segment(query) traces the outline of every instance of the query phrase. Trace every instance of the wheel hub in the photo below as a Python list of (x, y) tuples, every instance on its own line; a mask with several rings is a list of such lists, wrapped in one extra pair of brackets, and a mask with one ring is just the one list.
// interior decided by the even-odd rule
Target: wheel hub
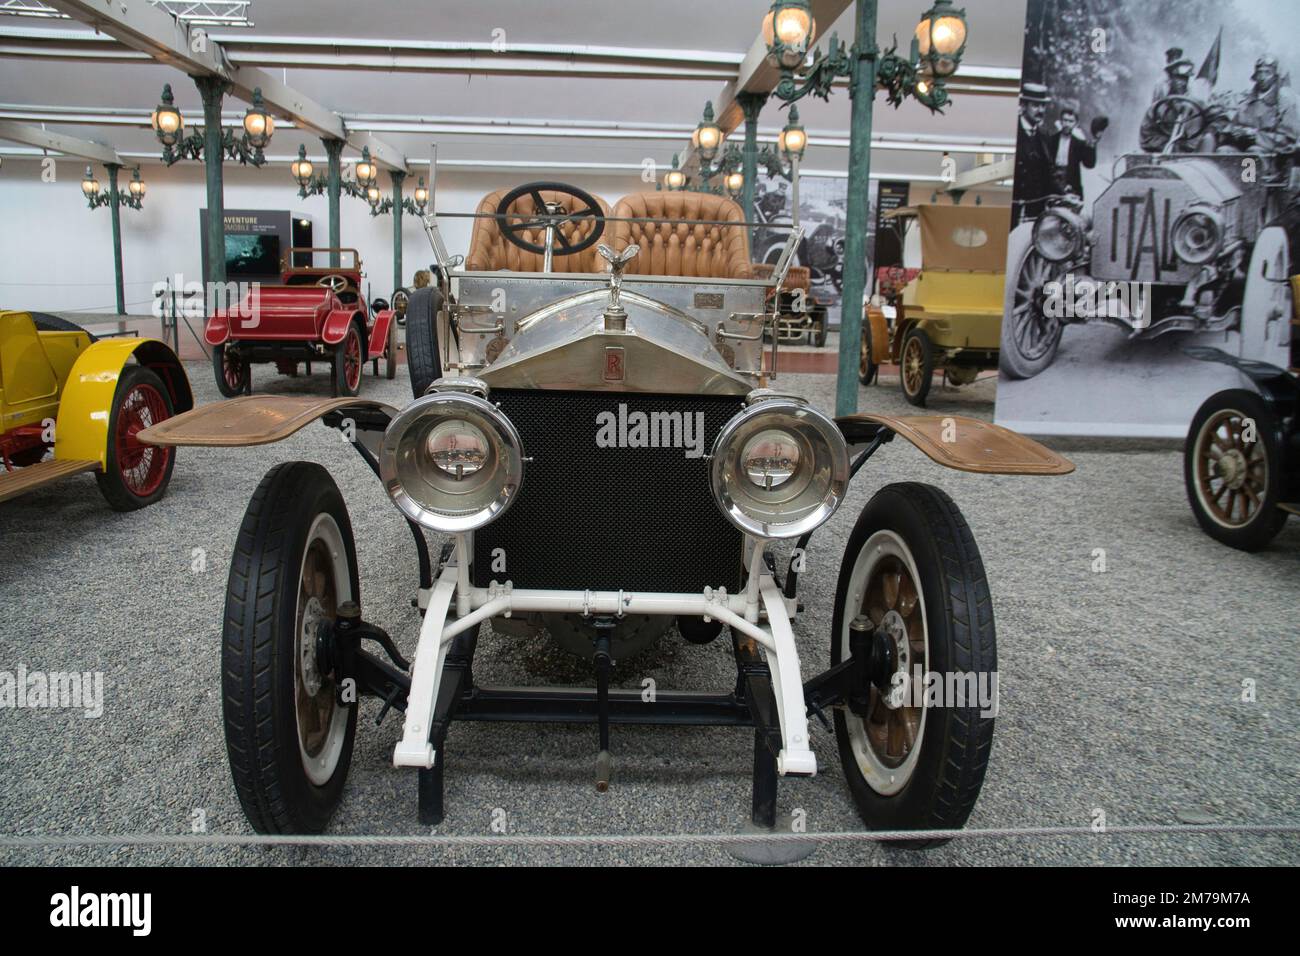
[(1215, 464), (1217, 473), (1229, 488), (1237, 491), (1244, 484), (1247, 472), (1247, 463), (1243, 454), (1238, 449), (1231, 449), (1220, 456)]
[(313, 595), (307, 601), (303, 611), (302, 624), (302, 631), (299, 642), (303, 688), (309, 697), (314, 697), (320, 692), (323, 682), (322, 674), (318, 663), (317, 644), (322, 625), (329, 622), (322, 603)]
[(885, 614), (877, 633), (884, 635), (886, 640), (890, 642), (894, 665), (890, 672), (888, 688), (882, 690), (883, 705), (892, 710), (902, 707), (907, 699), (908, 683), (908, 675), (910, 671), (911, 653), (906, 625), (901, 615), (895, 610), (890, 610)]

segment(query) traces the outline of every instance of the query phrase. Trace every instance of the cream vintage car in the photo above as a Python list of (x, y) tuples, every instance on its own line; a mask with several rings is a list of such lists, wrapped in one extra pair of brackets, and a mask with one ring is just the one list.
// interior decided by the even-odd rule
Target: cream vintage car
[[(395, 569), (358, 567), (345, 495), (325, 468), (310, 462), (280, 464), (267, 473), (242, 520), (222, 619), (224, 724), (235, 787), (251, 826), (262, 832), (322, 831), (342, 796), (357, 725), (357, 694), (373, 695), (401, 714), (392, 763), (417, 777), (420, 821), (442, 820), (447, 730), (457, 720), (590, 723), (594, 784), (604, 791), (613, 777), (613, 727), (626, 724), (736, 726), (754, 729), (754, 824), (775, 827), (777, 778), (812, 776), (827, 756), (813, 752), (809, 718), (833, 725), (851, 793), (868, 828), (960, 829), (976, 801), (989, 755), (993, 715), (976, 701), (928, 707), (916, 694), (920, 673), (993, 675), (996, 656), (992, 602), (979, 551), (955, 502), (936, 487), (911, 482), (881, 487), (857, 519), (842, 564), (824, 660), (809, 666), (796, 650), (799, 550), (843, 501), (850, 482), (879, 448), (899, 435), (941, 464), (966, 471), (1050, 475), (1071, 472), (1073, 465), (1029, 439), (981, 421), (856, 414), (836, 420), (802, 398), (778, 390), (778, 345), (763, 346), (776, 318), (763, 310), (784, 281), (797, 233), (769, 279), (754, 279), (742, 212), (726, 197), (670, 192), (630, 194), (612, 205), (568, 184), (530, 183), (486, 197), (479, 207), (467, 261), (447, 254), (435, 213), (424, 218), (437, 263), (435, 286), (409, 294), (407, 332), (414, 401), (400, 409), (357, 398), (241, 397), (179, 416), (143, 436), (158, 445), (253, 445), (275, 441), (315, 421), (344, 430), (409, 524), (419, 559), (412, 573), (420, 623), (413, 661), (362, 612), (361, 581)], [(590, 688), (500, 688), (478, 684), (472, 663), (485, 624), (496, 642), (541, 630), (592, 664)], [(613, 665), (677, 636), (700, 645), (728, 632), (737, 670), (735, 683), (713, 692), (613, 687)]]

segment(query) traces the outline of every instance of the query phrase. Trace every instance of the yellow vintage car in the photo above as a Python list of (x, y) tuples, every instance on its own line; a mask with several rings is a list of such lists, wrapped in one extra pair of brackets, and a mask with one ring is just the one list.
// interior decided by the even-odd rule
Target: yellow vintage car
[(871, 370), (886, 361), (898, 363), (903, 394), (913, 405), (924, 406), (935, 371), (942, 370), (949, 385), (964, 385), (974, 381), (981, 370), (997, 369), (1004, 293), (1006, 252), (1010, 221), (1010, 207), (926, 204), (895, 210), (885, 216), (905, 235), (914, 227), (920, 230), (921, 270), (889, 303), (895, 313), (890, 321), (884, 309), (868, 308), (861, 348), (861, 376), (866, 384), (875, 378)]
[(175, 353), (162, 341), (125, 337), (99, 340), (80, 327), (55, 316), (19, 311), (0, 310), (0, 481), (0, 503), (70, 475), (94, 471), (101, 492), (114, 509), (128, 512), (152, 503), (164, 495), (174, 466), (175, 450), (145, 445), (136, 438), (141, 430), (194, 407), (189, 381)]

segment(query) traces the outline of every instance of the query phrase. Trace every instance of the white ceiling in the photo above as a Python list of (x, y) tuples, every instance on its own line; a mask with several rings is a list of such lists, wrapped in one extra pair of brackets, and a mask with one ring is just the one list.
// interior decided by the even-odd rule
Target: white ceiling
[[(371, 129), (416, 162), (428, 160), (430, 142), (437, 139), (441, 158), (464, 163), (515, 164), (531, 160), (563, 167), (636, 167), (646, 158), (665, 164), (697, 122), (705, 101), (720, 94), (724, 79), (632, 78), (458, 74), (275, 66), (268, 69), (317, 102), (345, 116), (351, 129)], [(394, 45), (428, 42), (489, 47), (495, 38), (511, 47), (538, 44), (651, 51), (668, 66), (706, 63), (732, 72), (755, 38), (770, 0), (656, 0), (652, 3), (593, 0), (434, 2), (427, 0), (373, 0), (367, 3), (289, 0), (253, 0), (251, 30), (213, 29), (214, 39), (228, 38), (232, 59), (264, 57), (276, 38), (352, 43), (387, 39)], [(190, 122), (200, 118), (199, 99), (192, 82), (173, 68), (134, 60), (47, 59), (38, 54), (62, 47), (57, 30), (83, 43), (92, 33), (77, 22), (0, 17), (0, 116), (28, 120), (38, 115), (51, 129), (114, 146), (124, 156), (154, 157), (159, 150), (146, 123), (164, 82), (171, 82), (178, 104)], [(1015, 99), (1007, 95), (955, 94), (947, 115), (935, 116), (911, 102), (895, 112), (878, 96), (873, 133), (879, 139), (960, 143), (990, 140), (1005, 147), (1014, 137)], [(1020, 67), (1024, 0), (966, 0), (970, 39), (964, 62), (973, 67)], [(804, 164), (806, 171), (843, 172), (847, 164), (849, 97), (840, 89), (828, 103), (806, 99), (798, 106), (812, 143)], [(939, 153), (876, 148), (872, 170), (886, 175), (928, 177), (938, 173)], [(878, 39), (887, 47), (895, 31), (904, 47), (927, 0), (881, 0)], [(314, 157), (324, 156), (319, 141), (290, 129), (279, 130), (268, 153), (287, 162), (302, 141)], [(500, 135), (484, 130), (493, 126), (515, 133), (549, 122), (561, 124), (570, 135)], [(853, 6), (836, 23), (818, 30), (852, 40)], [(759, 123), (773, 137), (785, 118), (772, 100)], [(413, 123), (440, 124), (451, 129), (410, 130)], [(311, 53), (314, 58), (331, 56), (328, 42)], [(229, 101), (232, 122), (246, 104)]]

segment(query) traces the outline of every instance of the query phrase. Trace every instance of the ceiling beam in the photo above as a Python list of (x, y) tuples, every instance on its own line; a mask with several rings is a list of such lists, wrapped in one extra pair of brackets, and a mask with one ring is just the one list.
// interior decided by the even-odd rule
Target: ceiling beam
[(0, 139), (32, 146), (101, 163), (123, 165), (122, 160), (116, 151), (110, 147), (63, 134), (52, 132), (36, 127), (9, 121), (0, 120)]
[[(251, 101), (254, 88), (260, 88), (267, 107), (273, 113), (326, 138), (342, 139), (357, 150), (368, 147), (375, 162), (392, 169), (405, 170), (407, 162), (401, 152), (370, 134), (349, 134), (341, 117), (262, 70), (232, 65), (220, 44), (210, 39), (200, 30), (189, 30), (171, 16), (152, 6), (122, 3), (109, 5), (93, 0), (48, 0), (51, 6), (137, 50), (192, 76), (205, 75), (221, 77), (231, 83), (234, 94), (245, 101)], [(201, 34), (204, 42), (195, 42)]]
[(1014, 159), (1010, 158), (1001, 161), (976, 167), (957, 175), (954, 180), (945, 184), (944, 191), (965, 191), (973, 188), (997, 183), (1014, 178)]

